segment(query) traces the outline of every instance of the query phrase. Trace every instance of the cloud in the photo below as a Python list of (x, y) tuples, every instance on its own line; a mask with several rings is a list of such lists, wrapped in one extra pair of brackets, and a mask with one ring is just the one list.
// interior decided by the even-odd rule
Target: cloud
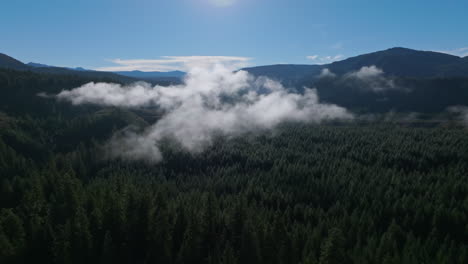
[(374, 65), (370, 66), (363, 66), (360, 70), (353, 72), (347, 73), (345, 76), (346, 79), (352, 79), (358, 81), (358, 85), (363, 89), (369, 90), (375, 92), (382, 92), (390, 90), (405, 90), (395, 84), (394, 80), (387, 78), (384, 74), (383, 70), (379, 69)]
[(307, 56), (306, 58), (312, 61), (316, 64), (327, 64), (336, 61), (340, 60), (345, 57), (344, 56), (339, 54), (340, 55), (330, 56), (323, 56), (315, 55)]
[(461, 57), (465, 57), (468, 56), (468, 47), (462, 47), (464, 48), (453, 49), (455, 50), (443, 51), (437, 51), (444, 53)]
[(384, 72), (380, 69), (378, 68), (374, 65), (370, 66), (365, 66), (360, 69), (360, 70), (355, 72), (349, 73), (349, 76), (355, 77), (361, 79), (365, 79), (374, 78), (382, 76)]
[(454, 113), (455, 113), (459, 115), (458, 117), (464, 124), (468, 126), (468, 108), (467, 106), (463, 106), (459, 105), (460, 106), (453, 106), (448, 108), (448, 111)]
[(320, 103), (316, 90), (307, 88), (303, 94), (290, 92), (280, 83), (264, 77), (257, 78), (244, 71), (232, 71), (230, 67), (220, 64), (208, 66), (204, 63), (191, 67), (183, 84), (166, 87), (160, 86), (152, 86), (146, 83), (137, 83), (125, 86), (108, 83), (90, 83), (69, 91), (63, 91), (56, 96), (60, 100), (70, 101), (74, 104), (83, 104), (87, 103), (130, 108), (135, 107), (152, 106), (164, 112), (162, 118), (143, 132), (125, 131), (114, 136), (107, 146), (112, 156), (133, 159), (143, 159), (155, 162), (159, 161), (163, 158), (160, 148), (161, 144), (171, 139), (185, 149), (195, 153), (201, 151), (211, 144), (215, 135), (222, 135), (228, 137), (240, 136), (244, 133), (262, 131), (272, 129), (282, 122), (310, 122), (317, 123), (325, 120), (336, 119), (352, 119), (353, 115), (343, 108), (335, 105)]
[(215, 64), (223, 64), (236, 69), (242, 68), (247, 66), (251, 58), (245, 57), (221, 56), (164, 56), (159, 59), (133, 59), (129, 60), (115, 59), (110, 61), (117, 65), (115, 66), (97, 68), (96, 70), (103, 71), (132, 71), (136, 70), (143, 71), (174, 71), (178, 70), (183, 71), (187, 71), (191, 68), (196, 67), (204, 67)]
[(322, 68), (321, 74), (320, 72), (319, 78), (331, 77), (332, 78), (336, 77), (336, 74), (332, 72), (327, 68), (323, 69)]

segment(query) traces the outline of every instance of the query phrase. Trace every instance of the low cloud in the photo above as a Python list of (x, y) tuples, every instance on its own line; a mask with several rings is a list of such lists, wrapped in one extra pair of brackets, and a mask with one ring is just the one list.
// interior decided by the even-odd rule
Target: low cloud
[(468, 126), (468, 107), (466, 106), (453, 106), (448, 108), (448, 111), (459, 115), (458, 117), (464, 124)]
[(320, 103), (316, 90), (307, 88), (303, 94), (291, 93), (280, 83), (264, 77), (256, 78), (244, 71), (232, 71), (231, 67), (217, 64), (208, 67), (207, 65), (191, 67), (183, 84), (166, 87), (160, 86), (152, 86), (146, 83), (137, 83), (125, 86), (108, 83), (90, 83), (69, 91), (63, 91), (56, 96), (59, 100), (69, 101), (75, 104), (94, 104), (132, 108), (146, 106), (153, 106), (161, 110), (165, 113), (160, 120), (142, 132), (127, 131), (114, 136), (108, 145), (113, 156), (131, 159), (143, 159), (155, 162), (159, 161), (163, 158), (160, 149), (161, 144), (171, 139), (188, 151), (195, 152), (201, 151), (211, 144), (216, 135), (231, 137), (242, 135), (243, 133), (260, 131), (272, 129), (282, 122), (308, 122), (317, 123), (325, 120), (336, 119), (352, 119), (353, 115), (343, 108), (336, 105)]
[(323, 69), (322, 68), (321, 74), (320, 72), (319, 78), (325, 78), (327, 77), (332, 78), (336, 77), (336, 74), (332, 72), (327, 68)]
[(366, 79), (380, 77), (382, 76), (384, 72), (380, 69), (373, 65), (371, 66), (365, 66), (363, 67), (358, 71), (350, 73), (349, 74), (350, 77), (355, 77), (361, 79)]
[(209, 65), (218, 64), (229, 65), (229, 67), (237, 68), (242, 68), (248, 66), (252, 58), (244, 57), (222, 56), (164, 56), (159, 59), (133, 59), (129, 60), (115, 59), (110, 61), (117, 65), (113, 66), (97, 68), (95, 70), (104, 71), (132, 71), (136, 70), (143, 71), (163, 71), (161, 72), (181, 70), (182, 71), (187, 71), (194, 67), (208, 67)]
[(349, 79), (353, 79), (359, 81), (360, 86), (364, 89), (370, 90), (374, 92), (382, 92), (390, 90), (405, 90), (395, 84), (394, 80), (386, 77), (383, 70), (380, 69), (374, 65), (370, 66), (363, 66), (360, 70), (346, 74), (345, 78)]
[(330, 56), (325, 56), (315, 55), (307, 56), (306, 58), (310, 60), (315, 64), (320, 64), (318, 65), (325, 64), (332, 63), (332, 62), (340, 60), (344, 58), (344, 56), (339, 54), (340, 55)]

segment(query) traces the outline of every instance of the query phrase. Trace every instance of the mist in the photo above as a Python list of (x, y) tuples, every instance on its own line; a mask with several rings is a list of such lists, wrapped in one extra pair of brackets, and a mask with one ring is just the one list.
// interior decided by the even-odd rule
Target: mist
[(468, 106), (465, 106), (459, 105), (457, 106), (453, 106), (448, 108), (447, 110), (452, 113), (454, 113), (458, 115), (458, 119), (466, 126), (468, 126)]
[(161, 119), (142, 132), (126, 131), (113, 136), (108, 145), (111, 156), (138, 160), (142, 159), (154, 162), (160, 161), (163, 157), (160, 148), (162, 142), (171, 139), (188, 151), (195, 153), (202, 151), (211, 144), (215, 135), (230, 137), (236, 137), (248, 132), (259, 132), (273, 129), (282, 122), (296, 122), (319, 123), (325, 120), (341, 119), (348, 120), (353, 118), (353, 114), (338, 105), (320, 103), (317, 90), (305, 88), (305, 92), (300, 94), (289, 91), (280, 83), (264, 77), (255, 77), (244, 71), (236, 71), (225, 65), (217, 64), (210, 66), (206, 65), (191, 67), (182, 85), (165, 86), (155, 86), (142, 82), (126, 85), (110, 83), (89, 83), (75, 89), (59, 93), (55, 98), (77, 104), (91, 104), (129, 108), (150, 107), (161, 109), (164, 113)]
[(374, 65), (370, 65), (372, 66), (367, 66), (361, 67), (358, 71), (352, 72), (345, 74), (345, 79), (352, 79), (358, 82), (363, 89), (376, 93), (380, 93), (392, 90), (406, 91), (408, 90), (403, 87), (398, 86), (393, 79), (385, 75), (384, 71)]
[(323, 78), (337, 79), (345, 83), (352, 84), (355, 86), (360, 88), (361, 90), (376, 93), (382, 93), (393, 90), (408, 91), (403, 87), (398, 86), (395, 82), (391, 77), (386, 76), (384, 71), (374, 65), (364, 66), (358, 70), (349, 72), (343, 75), (338, 76), (337, 74), (333, 73), (330, 69), (326, 68), (322, 70), (318, 77)]

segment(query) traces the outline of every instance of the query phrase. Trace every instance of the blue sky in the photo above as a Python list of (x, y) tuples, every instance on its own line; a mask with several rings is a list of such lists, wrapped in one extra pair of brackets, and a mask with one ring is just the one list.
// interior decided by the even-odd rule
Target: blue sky
[(444, 51), (462, 55), (468, 54), (468, 31), (468, 0), (425, 1), (407, 0), (381, 0), (377, 1), (353, 0), (160, 0), (16, 0), (1, 2), (0, 7), (0, 51), (25, 62), (31, 61), (60, 66), (79, 66), (95, 69), (120, 69), (169, 70), (178, 68), (180, 63), (200, 55), (215, 60), (219, 56), (232, 56), (241, 64), (257, 65), (283, 63), (315, 64), (397, 46), (426, 50)]

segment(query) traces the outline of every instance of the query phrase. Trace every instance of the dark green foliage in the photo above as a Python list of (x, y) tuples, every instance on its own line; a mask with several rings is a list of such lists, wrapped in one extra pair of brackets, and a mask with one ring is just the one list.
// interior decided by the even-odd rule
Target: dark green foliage
[(266, 135), (228, 141), (221, 140), (215, 145), (199, 155), (181, 155), (175, 150), (166, 150), (166, 159), (159, 164), (131, 163), (123, 161), (101, 161), (92, 157), (92, 146), (80, 147), (68, 154), (52, 153), (48, 162), (31, 161), (1, 141), (0, 159), (2, 166), (2, 181), (0, 227), (1, 259), (6, 263), (29, 261), (87, 263), (364, 263), (462, 263), (466, 260), (468, 229), (467, 222), (468, 188), (466, 178), (468, 170), (468, 140), (463, 129), (405, 128), (382, 126), (349, 127), (288, 125), (280, 129), (281, 133), (273, 137)]
[(323, 101), (339, 105), (358, 112), (369, 113), (385, 113), (391, 111), (399, 112), (438, 113), (446, 111), (448, 107), (459, 105), (468, 105), (468, 78), (437, 78), (425, 79), (389, 77), (388, 80), (392, 80), (393, 87), (386, 90), (378, 91), (373, 91), (372, 88), (378, 88), (381, 86), (370, 87), (374, 85), (365, 81), (341, 76), (333, 78), (324, 78), (307, 81), (303, 84), (307, 87), (315, 87)]

